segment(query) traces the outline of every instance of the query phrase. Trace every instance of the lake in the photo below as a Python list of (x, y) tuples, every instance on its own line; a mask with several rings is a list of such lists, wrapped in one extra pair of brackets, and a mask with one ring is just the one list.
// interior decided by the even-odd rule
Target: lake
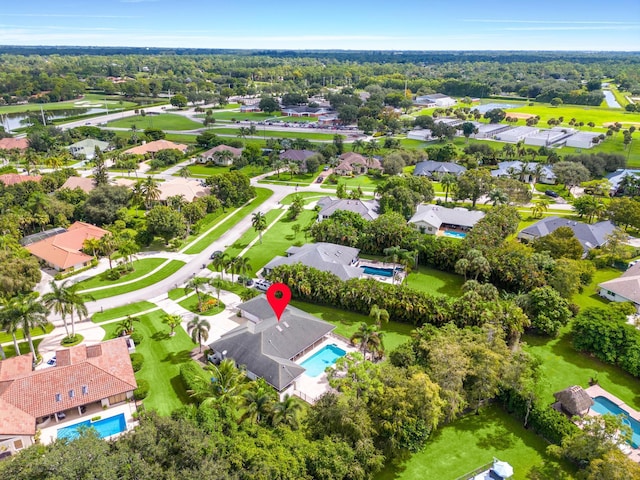
[[(44, 111), (47, 121), (82, 115), (88, 115), (100, 113), (106, 113), (108, 109), (102, 108), (71, 108), (69, 109), (56, 110), (48, 111)], [(41, 115), (39, 111), (34, 111), (29, 114), (25, 113), (14, 113), (4, 114), (0, 116), (0, 125), (4, 126), (6, 131), (10, 131), (29, 125), (21, 123), (31, 115), (37, 114), (40, 118)]]

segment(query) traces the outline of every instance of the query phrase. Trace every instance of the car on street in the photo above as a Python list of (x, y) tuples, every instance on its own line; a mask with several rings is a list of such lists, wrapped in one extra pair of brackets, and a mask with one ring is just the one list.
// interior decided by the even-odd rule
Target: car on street
[(560, 195), (556, 192), (552, 190), (546, 190), (545, 192), (545, 196), (546, 195), (553, 198), (558, 198), (559, 196)]
[(319, 176), (316, 181), (316, 183), (322, 183), (324, 179), (324, 177), (323, 176)]
[(224, 253), (218, 249), (211, 254), (210, 259), (214, 259), (222, 255)]
[(254, 283), (254, 287), (259, 290), (265, 292), (268, 290), (272, 283), (270, 281), (260, 279), (262, 280), (258, 280)]

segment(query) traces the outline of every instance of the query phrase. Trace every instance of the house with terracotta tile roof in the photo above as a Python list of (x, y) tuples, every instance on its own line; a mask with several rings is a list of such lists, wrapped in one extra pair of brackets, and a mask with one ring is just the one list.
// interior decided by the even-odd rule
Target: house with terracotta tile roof
[[(109, 417), (109, 408), (131, 400), (137, 385), (131, 362), (126, 338), (122, 337), (91, 346), (81, 345), (56, 352), (56, 366), (37, 370), (32, 369), (33, 359), (31, 353), (0, 361), (0, 454), (10, 455), (33, 444), (37, 429), (51, 434), (57, 432), (57, 428), (77, 423), (81, 420), (88, 420), (99, 412), (100, 416)], [(43, 435), (41, 441), (48, 444), (53, 438)]]
[(129, 149), (123, 152), (125, 154), (146, 155), (150, 153), (152, 157), (156, 153), (163, 150), (169, 150), (173, 149), (178, 150), (184, 153), (188, 148), (188, 146), (184, 144), (177, 144), (173, 142), (162, 139), (146, 143)]
[(0, 182), (4, 183), (7, 186), (13, 185), (29, 181), (40, 182), (43, 176), (37, 175), (23, 175), (12, 173), (4, 174), (0, 175)]
[(79, 188), (86, 193), (90, 192), (96, 187), (93, 178), (70, 176), (60, 188), (67, 188), (73, 191), (75, 188)]
[(336, 166), (334, 170), (336, 174), (344, 176), (349, 175), (357, 175), (366, 174), (369, 169), (376, 169), (382, 171), (382, 166), (380, 162), (377, 158), (367, 158), (360, 154), (352, 152), (347, 152), (340, 155), (340, 163)]
[[(39, 258), (42, 262), (58, 271), (65, 271), (85, 266), (90, 262), (93, 257), (82, 252), (84, 242), (88, 239), (100, 239), (109, 232), (96, 226), (82, 222), (76, 222), (66, 229), (59, 229), (52, 235), (46, 235), (47, 231), (23, 239), (22, 243), (31, 254)], [(37, 236), (46, 237), (32, 242), (32, 237), (39, 237)]]
[(11, 150), (15, 149), (20, 150), (25, 150), (29, 147), (27, 138), (14, 138), (8, 137), (0, 139), (0, 150)]
[[(159, 201), (164, 202), (170, 197), (177, 196), (182, 196), (186, 201), (191, 202), (195, 199), (206, 196), (210, 194), (210, 188), (205, 185), (201, 180), (185, 178), (175, 178), (165, 182), (160, 182), (158, 186), (159, 192)], [(126, 178), (118, 178), (115, 182), (116, 185), (132, 188), (136, 185), (136, 181)]]

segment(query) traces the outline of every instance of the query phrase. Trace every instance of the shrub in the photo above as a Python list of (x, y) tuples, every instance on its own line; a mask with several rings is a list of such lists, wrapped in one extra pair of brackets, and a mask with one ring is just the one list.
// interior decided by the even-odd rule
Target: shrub
[(135, 372), (139, 371), (142, 367), (144, 362), (144, 358), (143, 354), (135, 352), (135, 353), (130, 354), (131, 361), (133, 370)]
[(102, 417), (100, 415), (96, 415), (98, 416), (95, 416), (91, 418), (91, 422), (95, 422), (100, 420)]
[(61, 342), (61, 345), (67, 347), (73, 346), (78, 344), (82, 342), (84, 338), (83, 336), (79, 334), (75, 334), (75, 336), (72, 336), (64, 337)]
[(180, 368), (180, 376), (185, 387), (186, 391), (193, 390), (197, 390), (199, 384), (202, 380), (206, 380), (207, 376), (204, 370), (195, 362), (191, 361), (183, 364)]
[(139, 345), (144, 338), (144, 335), (140, 332), (136, 332), (138, 331), (134, 332), (130, 335), (130, 336), (135, 345)]
[(135, 390), (133, 395), (136, 400), (142, 400), (146, 398), (148, 394), (150, 386), (149, 382), (147, 380), (141, 379), (137, 379), (138, 388)]

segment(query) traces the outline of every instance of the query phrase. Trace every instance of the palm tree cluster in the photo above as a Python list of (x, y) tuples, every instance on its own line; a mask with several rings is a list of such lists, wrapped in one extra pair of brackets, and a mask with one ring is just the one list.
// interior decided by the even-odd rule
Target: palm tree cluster
[(250, 263), (250, 259), (247, 257), (242, 257), (238, 256), (231, 259), (228, 254), (224, 253), (213, 259), (212, 264), (215, 270), (221, 273), (221, 278), (224, 278), (224, 275), (227, 271), (231, 273), (231, 280), (233, 283), (235, 274), (241, 275), (245, 275), (252, 271), (252, 267)]

